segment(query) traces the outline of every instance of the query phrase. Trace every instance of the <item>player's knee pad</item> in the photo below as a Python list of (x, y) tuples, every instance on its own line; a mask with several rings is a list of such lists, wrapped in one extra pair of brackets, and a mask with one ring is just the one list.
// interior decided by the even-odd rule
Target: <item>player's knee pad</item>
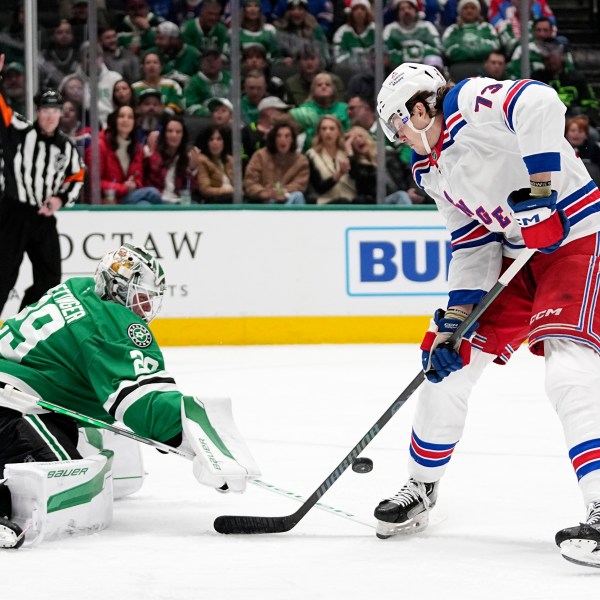
[(260, 475), (260, 471), (236, 426), (233, 420), (230, 398), (199, 398), (184, 396), (182, 402), (182, 421), (184, 436), (183, 445), (187, 445), (195, 454), (193, 471), (195, 476), (199, 482), (214, 488), (220, 488), (226, 484), (231, 491), (244, 492), (248, 478)]
[(112, 467), (113, 491), (114, 499), (119, 499), (138, 491), (143, 485), (145, 474), (142, 456), (139, 443), (122, 435), (117, 434), (110, 431), (89, 427), (84, 427), (79, 430), (78, 450), (83, 457), (93, 456), (105, 448), (114, 452)]
[(562, 339), (545, 339), (544, 344), (544, 351), (546, 364), (545, 375), (545, 385), (547, 395), (561, 419), (565, 411), (592, 410), (598, 405), (598, 416), (600, 416), (600, 406), (596, 401), (597, 391), (600, 386), (600, 355), (594, 350), (580, 343)]
[(11, 519), (25, 531), (25, 545), (32, 545), (45, 540), (53, 540), (69, 536), (95, 533), (109, 526), (112, 520), (113, 507), (112, 468), (113, 453), (109, 450), (104, 450), (94, 456), (77, 460), (49, 462), (37, 462), (5, 465), (5, 483), (10, 491), (12, 503), (12, 514)]

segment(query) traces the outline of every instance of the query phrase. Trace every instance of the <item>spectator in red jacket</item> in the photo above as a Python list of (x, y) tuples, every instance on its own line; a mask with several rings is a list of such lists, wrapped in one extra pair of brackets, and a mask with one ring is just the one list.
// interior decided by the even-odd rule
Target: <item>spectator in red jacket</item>
[(144, 161), (143, 185), (155, 188), (160, 192), (163, 203), (181, 204), (183, 195), (186, 199), (189, 192), (190, 182), (188, 171), (187, 134), (183, 119), (180, 115), (167, 115), (155, 143), (149, 137), (149, 143), (146, 150), (147, 156)]
[[(108, 115), (107, 127), (101, 134), (99, 139), (100, 171), (100, 181), (103, 198), (102, 202), (106, 204), (160, 204), (162, 201), (159, 191), (152, 187), (143, 187), (143, 147), (137, 141), (135, 126), (135, 115), (133, 109), (128, 106), (121, 106)], [(88, 169), (93, 170), (94, 166), (91, 162), (91, 149), (87, 148), (85, 156)]]

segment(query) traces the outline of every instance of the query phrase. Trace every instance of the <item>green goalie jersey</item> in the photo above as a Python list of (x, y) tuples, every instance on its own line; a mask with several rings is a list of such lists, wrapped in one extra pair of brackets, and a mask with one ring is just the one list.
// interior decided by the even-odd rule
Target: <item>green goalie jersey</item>
[(47, 401), (107, 422), (121, 421), (138, 434), (163, 442), (174, 438), (182, 429), (180, 413), (182, 394), (178, 390), (174, 380), (165, 370), (163, 356), (146, 323), (129, 309), (117, 303), (102, 300), (95, 294), (93, 278), (72, 278), (48, 291), (38, 302), (27, 307), (17, 315), (5, 321), (0, 331), (0, 381), (8, 383), (24, 392), (31, 393)]

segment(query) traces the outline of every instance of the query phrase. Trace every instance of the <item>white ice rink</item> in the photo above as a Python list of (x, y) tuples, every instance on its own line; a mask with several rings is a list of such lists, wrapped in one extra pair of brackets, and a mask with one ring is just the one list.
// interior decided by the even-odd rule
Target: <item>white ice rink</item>
[[(523, 347), (506, 367), (490, 366), (472, 399), (467, 428), (441, 485), (435, 526), (415, 537), (378, 540), (372, 527), (313, 508), (291, 532), (266, 536), (223, 536), (212, 530), (213, 519), (221, 514), (287, 515), (298, 509), (299, 503), (252, 485), (244, 495), (221, 495), (196, 483), (188, 461), (144, 447), (147, 481), (138, 493), (116, 503), (113, 526), (97, 535), (43, 544), (35, 548), (0, 552), (0, 596), (1, 600), (302, 600), (315, 599), (488, 600), (558, 600), (600, 598), (600, 569), (578, 567), (563, 560), (553, 542), (555, 531), (584, 519), (584, 509), (566, 452), (559, 422), (543, 393), (543, 359), (533, 357)], [(419, 370), (419, 351), (416, 346), (390, 345), (166, 348), (166, 363), (184, 391), (201, 395), (231, 396), (236, 420), (262, 470), (262, 480), (306, 498), (313, 492), (390, 405)], [(397, 491), (406, 478), (406, 458), (415, 394), (363, 452), (376, 464), (372, 472), (361, 476), (348, 469), (323, 498), (324, 503), (343, 510), (374, 526), (372, 511), (379, 500)]]

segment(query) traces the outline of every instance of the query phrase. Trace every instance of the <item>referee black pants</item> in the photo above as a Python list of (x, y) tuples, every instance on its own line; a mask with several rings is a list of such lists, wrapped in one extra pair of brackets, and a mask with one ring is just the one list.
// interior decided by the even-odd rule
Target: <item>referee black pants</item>
[(24, 255), (26, 253), (32, 265), (33, 283), (26, 291), (22, 300), (20, 309), (40, 299), (48, 289), (59, 284), (61, 279), (61, 262), (60, 247), (55, 216), (47, 217), (37, 214), (37, 208), (13, 201), (5, 198), (0, 204), (0, 314), (17, 280)]

